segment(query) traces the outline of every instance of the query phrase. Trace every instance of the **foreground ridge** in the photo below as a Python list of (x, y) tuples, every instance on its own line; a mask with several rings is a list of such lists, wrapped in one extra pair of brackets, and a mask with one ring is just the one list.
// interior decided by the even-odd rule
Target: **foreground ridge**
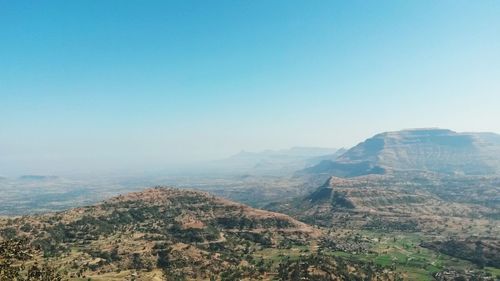
[(202, 192), (163, 187), (156, 187), (141, 191), (121, 195), (92, 206), (77, 208), (62, 212), (24, 217), (0, 221), (0, 229), (4, 240), (25, 237), (31, 246), (41, 249), (43, 256), (34, 257), (41, 262), (45, 256), (71, 281), (89, 277), (93, 280), (213, 280), (270, 279), (289, 280), (294, 276), (314, 280), (348, 280), (371, 276), (369, 280), (396, 280), (397, 274), (379, 267), (359, 262), (349, 261), (323, 254), (323, 232), (283, 214), (256, 209)]

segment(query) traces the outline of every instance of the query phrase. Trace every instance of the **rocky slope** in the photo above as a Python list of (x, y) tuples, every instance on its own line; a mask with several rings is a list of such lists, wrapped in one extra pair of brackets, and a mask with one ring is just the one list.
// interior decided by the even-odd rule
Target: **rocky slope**
[(496, 225), (500, 216), (500, 209), (498, 203), (500, 199), (500, 188), (497, 177), (445, 177), (430, 173), (400, 172), (395, 175), (370, 175), (348, 179), (344, 178), (332, 177), (324, 184), (308, 195), (289, 201), (267, 206), (270, 209), (289, 214), (311, 224), (326, 225), (352, 223), (362, 227), (374, 224), (371, 220), (406, 221), (413, 223), (416, 227), (431, 230), (433, 222), (438, 222), (442, 219), (450, 219), (465, 220), (469, 218), (490, 220)]
[[(328, 231), (332, 241), (324, 243), (329, 248), (352, 258), (373, 261), (383, 264), (392, 264), (411, 280), (494, 280), (499, 261), (500, 213), (500, 184), (499, 177), (491, 176), (450, 176), (429, 172), (400, 171), (382, 175), (369, 175), (352, 178), (344, 178), (332, 177), (308, 195), (267, 205), (267, 209), (288, 214), (311, 225), (316, 225)], [(489, 265), (491, 269), (482, 270)], [(451, 276), (457, 279), (445, 279)]]
[(343, 177), (351, 177), (369, 174), (384, 174), (391, 171), (410, 171), (414, 170), (427, 171), (450, 174), (475, 175), (487, 175), (500, 173), (500, 136), (492, 133), (458, 133), (450, 130), (438, 129), (415, 129), (382, 133), (370, 138), (350, 149), (335, 160), (327, 160), (300, 172), (302, 174), (326, 174)]
[(70, 280), (178, 280), (291, 280), (292, 276), (309, 279), (326, 280), (349, 280), (372, 276), (369, 280), (394, 280), (396, 275), (369, 264), (349, 262), (322, 254), (318, 249), (318, 242), (323, 235), (319, 230), (283, 214), (259, 210), (200, 192), (167, 188), (153, 188), (143, 191), (119, 196), (93, 206), (77, 208), (62, 212), (33, 216), (26, 216), (0, 220), (1, 241), (25, 237), (30, 245), (40, 249), (44, 256)]

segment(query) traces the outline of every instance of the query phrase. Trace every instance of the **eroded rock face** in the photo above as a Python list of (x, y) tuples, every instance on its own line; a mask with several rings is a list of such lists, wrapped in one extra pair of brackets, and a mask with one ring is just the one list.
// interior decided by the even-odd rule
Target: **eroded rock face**
[(326, 160), (301, 172), (303, 173), (328, 173), (335, 176), (350, 177), (371, 174), (383, 174), (391, 170), (403, 171), (419, 170), (450, 174), (481, 175), (496, 174), (500, 173), (500, 136), (492, 133), (458, 133), (450, 130), (436, 129), (416, 129), (382, 133), (370, 138), (350, 149), (333, 161)]
[(498, 233), (498, 197), (499, 187), (497, 177), (457, 176), (444, 176), (433, 173), (423, 173), (405, 172), (388, 175), (370, 175), (352, 178), (344, 178), (332, 177), (322, 185), (308, 195), (279, 204), (270, 205), (269, 209), (288, 214), (314, 225), (359, 228), (384, 231), (424, 232), (430, 234), (437, 234), (448, 231), (458, 234), (464, 232), (461, 228), (471, 224), (471, 217), (478, 223), (490, 225), (492, 229), (490, 235)]

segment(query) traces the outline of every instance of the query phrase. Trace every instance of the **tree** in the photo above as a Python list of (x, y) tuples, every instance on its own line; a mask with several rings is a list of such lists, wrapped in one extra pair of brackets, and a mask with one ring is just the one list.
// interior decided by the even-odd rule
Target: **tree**
[(141, 257), (139, 253), (133, 253), (132, 255), (131, 268), (134, 269), (139, 270), (143, 269), (144, 265), (142, 261)]
[(0, 242), (0, 281), (61, 281), (66, 279), (58, 272), (58, 270), (51, 266), (44, 261), (41, 266), (35, 258), (35, 257), (41, 253), (32, 248), (26, 239), (13, 239)]

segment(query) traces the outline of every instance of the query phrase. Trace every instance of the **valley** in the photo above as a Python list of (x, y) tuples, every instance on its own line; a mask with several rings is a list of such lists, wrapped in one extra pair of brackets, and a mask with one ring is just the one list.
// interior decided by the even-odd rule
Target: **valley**
[(164, 1), (103, 0), (71, 1), (0, 1), (0, 281), (500, 281), (500, 0), (456, 1), (386, 0), (382, 1), (198, 0)]
[(94, 206), (78, 208), (63, 212), (1, 220), (0, 229), (3, 239), (14, 239), (21, 236), (31, 245), (41, 250), (40, 255), (34, 259), (46, 259), (64, 276), (70, 280), (196, 280), (292, 280), (305, 277), (309, 280), (356, 279), (370, 276), (371, 280), (399, 280), (399, 274), (365, 262), (354, 262), (320, 252), (318, 246), (323, 236), (322, 231), (285, 215), (255, 209), (201, 192), (158, 187), (116, 197)]
[[(219, 168), (209, 173), (195, 174), (101, 177), (90, 180), (48, 176), (26, 176), (15, 179), (2, 177), (0, 184), (4, 195), (0, 200), (0, 243), (16, 243), (20, 239), (35, 252), (28, 264), (49, 263), (64, 280), (369, 280), (419, 280), (423, 281), (474, 280), (500, 280), (500, 178), (495, 161), (499, 143), (496, 135), (455, 133), (450, 131), (423, 129), (380, 134), (346, 151), (305, 148), (259, 153), (242, 153), (213, 164), (209, 169)], [(489, 169), (477, 168), (480, 163)], [(222, 166), (233, 167), (226, 171)]]
[[(268, 209), (286, 213), (312, 225), (319, 225), (331, 235), (330, 247), (338, 255), (357, 260), (373, 261), (381, 265), (394, 267), (411, 280), (435, 280), (435, 276), (438, 272), (453, 271), (449, 275), (458, 274), (452, 270), (462, 271), (461, 275), (467, 275), (465, 269), (470, 270), (471, 278), (475, 274), (497, 278), (500, 253), (498, 243), (500, 235), (499, 206), (497, 202), (499, 193), (498, 178), (466, 178), (439, 176), (426, 174), (413, 174), (404, 173), (396, 176), (376, 175), (347, 179), (333, 177), (311, 194), (284, 203), (268, 205)], [(459, 191), (464, 189), (471, 190), (469, 183), (481, 187), (461, 195)], [(449, 193), (453, 196), (441, 196)]]

